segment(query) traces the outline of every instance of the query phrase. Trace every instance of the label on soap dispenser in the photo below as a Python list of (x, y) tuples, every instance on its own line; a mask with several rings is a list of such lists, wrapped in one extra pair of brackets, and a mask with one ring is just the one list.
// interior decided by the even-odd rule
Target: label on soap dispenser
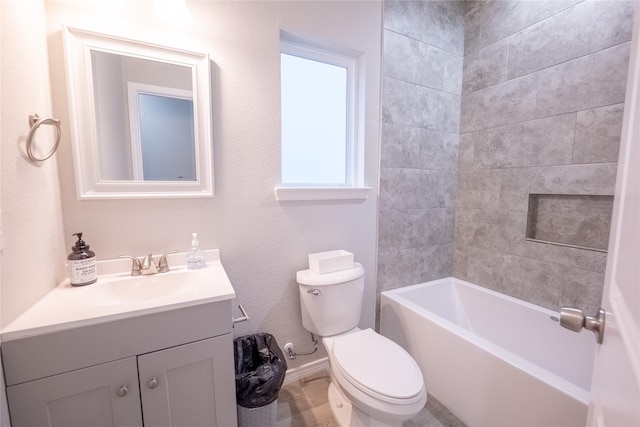
[(69, 276), (71, 285), (76, 286), (88, 285), (97, 281), (97, 276), (96, 261), (95, 257), (77, 260), (69, 260), (69, 269), (70, 271)]

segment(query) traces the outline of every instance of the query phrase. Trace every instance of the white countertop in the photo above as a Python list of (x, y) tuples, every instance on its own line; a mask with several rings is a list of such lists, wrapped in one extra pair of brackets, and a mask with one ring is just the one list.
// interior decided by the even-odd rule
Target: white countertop
[[(121, 259), (97, 262), (98, 275), (97, 283), (80, 287), (70, 286), (68, 279), (52, 290), (3, 329), (0, 333), (2, 341), (7, 341), (136, 316), (235, 298), (235, 292), (221, 263), (219, 250), (205, 250), (206, 267), (196, 270), (187, 270), (186, 265), (186, 253), (173, 254), (167, 257), (171, 271), (147, 276), (139, 276), (134, 279), (131, 275), (131, 260)], [(177, 287), (172, 284), (174, 280), (189, 284)]]

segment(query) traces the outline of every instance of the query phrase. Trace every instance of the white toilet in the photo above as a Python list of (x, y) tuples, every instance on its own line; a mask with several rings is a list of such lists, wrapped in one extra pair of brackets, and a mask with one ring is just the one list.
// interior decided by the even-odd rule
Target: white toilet
[(299, 285), (303, 326), (309, 331), (321, 337), (329, 357), (331, 380), (329, 388), (329, 400), (333, 414), (341, 427), (373, 426), (401, 426), (402, 422), (415, 416), (425, 406), (427, 395), (420, 369), (411, 356), (401, 346), (369, 329), (362, 330), (357, 327), (360, 318), (364, 287), (364, 269), (359, 263), (353, 263), (353, 268), (325, 274), (318, 274), (311, 270), (298, 271), (297, 278)]

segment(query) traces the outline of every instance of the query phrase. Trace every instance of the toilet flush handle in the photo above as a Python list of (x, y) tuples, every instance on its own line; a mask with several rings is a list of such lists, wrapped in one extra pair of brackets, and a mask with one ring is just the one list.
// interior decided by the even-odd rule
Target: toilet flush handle
[(313, 290), (308, 290), (307, 293), (317, 296), (321, 294), (321, 291), (318, 289), (311, 289)]

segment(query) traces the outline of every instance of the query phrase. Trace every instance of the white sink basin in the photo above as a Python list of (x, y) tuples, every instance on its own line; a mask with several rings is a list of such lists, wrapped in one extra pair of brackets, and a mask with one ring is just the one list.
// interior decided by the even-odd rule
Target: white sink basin
[(121, 278), (115, 278), (105, 279), (101, 289), (107, 298), (112, 298), (118, 302), (126, 303), (134, 301), (141, 301), (166, 298), (183, 292), (191, 286), (197, 286), (196, 282), (199, 278), (197, 273), (192, 271), (186, 270), (173, 273), (162, 273), (153, 275)]
[(195, 271), (182, 268), (165, 273), (160, 273), (152, 275), (131, 276), (115, 275), (99, 277), (98, 286), (89, 285), (80, 292), (85, 293), (89, 304), (95, 306), (118, 304), (130, 304), (139, 302), (168, 299), (178, 297), (182, 294), (193, 293), (206, 286), (207, 277), (211, 275), (211, 271)]
[(99, 274), (97, 283), (79, 287), (71, 286), (67, 280), (59, 285), (2, 330), (2, 340), (4, 341), (92, 324), (177, 308), (230, 299), (235, 298), (235, 293), (220, 261), (218, 250), (206, 251), (207, 261), (205, 268), (197, 270), (189, 270), (183, 265), (186, 261), (186, 254), (175, 254), (168, 259), (172, 271), (144, 276), (130, 276), (130, 260), (98, 261)]

